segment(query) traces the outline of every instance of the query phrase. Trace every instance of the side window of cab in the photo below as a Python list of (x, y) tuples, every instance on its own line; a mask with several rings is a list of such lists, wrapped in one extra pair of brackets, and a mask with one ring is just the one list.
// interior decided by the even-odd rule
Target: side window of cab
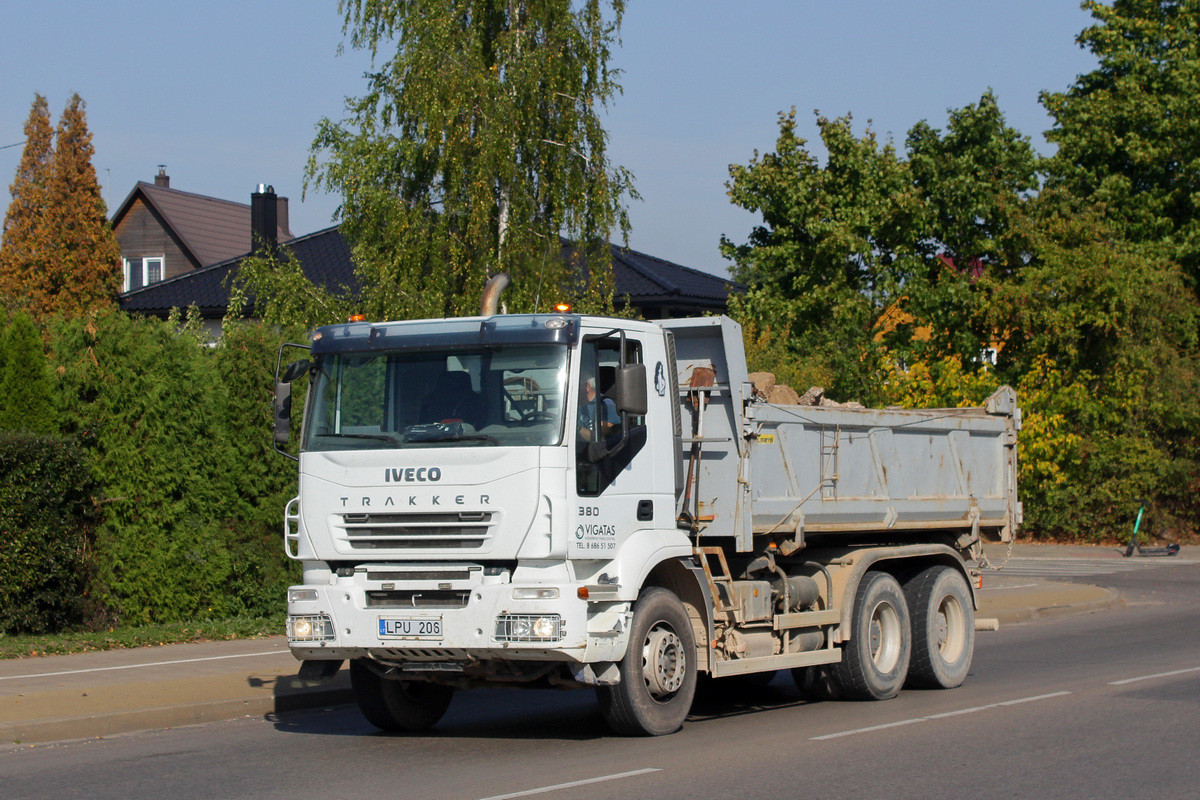
[(643, 364), (641, 343), (628, 337), (611, 336), (585, 340), (581, 346), (578, 412), (576, 423), (577, 489), (580, 496), (600, 496), (645, 445), (646, 439), (645, 415), (621, 410), (613, 396), (620, 372), (625, 367)]

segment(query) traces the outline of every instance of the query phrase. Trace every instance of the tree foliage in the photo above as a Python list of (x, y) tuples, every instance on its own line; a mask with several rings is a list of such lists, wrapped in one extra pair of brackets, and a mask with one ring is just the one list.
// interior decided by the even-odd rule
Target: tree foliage
[(1200, 0), (1117, 0), (1109, 5), (1090, 0), (1082, 4), (1097, 22), (1079, 35), (1077, 42), (1097, 57), (1099, 68), (1081, 76), (1064, 92), (1043, 92), (1040, 100), (1056, 122), (1046, 137), (1059, 147), (1048, 166), (1047, 183), (1093, 201), (1108, 213), (1123, 237), (1181, 263), (1195, 288), (1200, 281)]
[(85, 454), (73, 442), (57, 437), (0, 431), (0, 536), (5, 544), (0, 550), (0, 634), (52, 632), (84, 623), (95, 601), (88, 595), (92, 560), (92, 534), (98, 512), (95, 486), (88, 474)]
[(23, 130), (26, 140), (16, 174), (10, 188), (12, 198), (5, 217), (0, 245), (0, 292), (8, 305), (28, 306), (30, 300), (28, 294), (35, 281), (36, 273), (44, 263), (43, 253), (48, 241), (46, 228), (49, 203), (49, 187), (51, 180), (51, 160), (53, 156), (53, 128), (46, 98), (36, 94)]
[(1050, 190), (1041, 194), (1016, 232), (1025, 256), (1019, 269), (1009, 279), (990, 283), (991, 301), (985, 312), (996, 329), (1005, 331), (998, 371), (1020, 389), (1027, 423), (1023, 438), (1022, 480), (1032, 525), (1062, 535), (1083, 534), (1117, 536), (1125, 530), (1129, 511), (1142, 498), (1156, 498), (1162, 517), (1189, 518), (1194, 512), (1196, 463), (1195, 432), (1200, 429), (1200, 411), (1193, 400), (1200, 391), (1200, 362), (1197, 337), (1200, 309), (1178, 264), (1155, 257), (1118, 237), (1100, 212), (1075, 198)]
[[(775, 371), (800, 384), (821, 384), (841, 399), (910, 406), (978, 405), (1001, 382), (1016, 386), (1024, 414), (1021, 442), (1021, 486), (1028, 530), (1055, 537), (1094, 539), (1127, 535), (1130, 512), (1141, 498), (1152, 498), (1152, 525), (1196, 530), (1200, 520), (1193, 498), (1200, 487), (1200, 413), (1193, 400), (1200, 392), (1200, 309), (1172, 249), (1148, 246), (1130, 223), (1151, 206), (1131, 195), (1123, 199), (1066, 179), (1062, 159), (1039, 161), (1025, 137), (1007, 126), (990, 91), (976, 104), (950, 112), (945, 133), (922, 121), (908, 133), (905, 155), (867, 135), (854, 138), (848, 120), (817, 119), (828, 158), (820, 164), (795, 134), (794, 115), (783, 115), (776, 151), (731, 169), (730, 195), (734, 202), (763, 216), (744, 246), (721, 241), (748, 293), (730, 304), (744, 326), (750, 367)], [(1079, 164), (1093, 156), (1080, 130), (1076, 152), (1061, 150)], [(995, 369), (981, 357), (986, 346), (1000, 351)], [(1051, 169), (1051, 187), (1038, 187), (1045, 170)], [(1170, 162), (1168, 148), (1146, 156)]]
[(21, 431), (37, 434), (56, 434), (59, 429), (53, 385), (48, 369), (42, 338), (29, 315), (23, 312), (14, 316), (0, 335), (0, 430)]
[[(630, 173), (609, 163), (600, 111), (620, 89), (609, 60), (623, 12), (624, 0), (406, 0), (345, 0), (340, 5), (352, 46), (369, 50), (376, 61), (364, 96), (347, 100), (348, 119), (320, 121), (307, 174), (313, 186), (342, 195), (339, 217), (352, 246), (362, 289), (361, 310), (376, 318), (435, 317), (476, 312), (479, 294), (489, 275), (506, 271), (515, 279), (507, 303), (514, 310), (533, 311), (556, 299), (573, 298), (580, 309), (610, 310), (612, 290), (608, 237), (629, 227), (622, 199), (632, 193)], [(581, 262), (564, 260), (560, 236), (580, 245)], [(269, 287), (251, 282), (257, 297)]]
[(763, 216), (742, 246), (722, 238), (722, 253), (734, 261), (733, 274), (751, 289), (731, 304), (735, 317), (765, 321), (788, 342), (788, 356), (812, 364), (830, 377), (826, 384), (833, 394), (869, 402), (881, 400), (877, 369), (884, 351), (908, 363), (954, 357), (970, 365), (992, 333), (976, 326), (977, 280), (985, 270), (1001, 268), (1003, 238), (1034, 180), (1035, 157), (1026, 138), (1007, 126), (990, 91), (978, 103), (951, 113), (946, 134), (922, 122), (909, 134), (906, 159), (891, 143), (881, 144), (871, 130), (856, 138), (850, 117), (832, 120), (818, 115), (817, 124), (828, 159), (822, 165), (796, 134), (795, 112), (781, 116), (775, 151), (730, 168), (729, 194), (733, 203)]
[(65, 412), (64, 430), (88, 447), (93, 477), (104, 493), (104, 515), (97, 531), (97, 585), (101, 598), (119, 619), (136, 622), (167, 622), (182, 619), (270, 613), (277, 606), (291, 574), (278, 542), (278, 514), (293, 488), (294, 473), (268, 450), (270, 440), (270, 386), (277, 333), (252, 324), (231, 328), (216, 348), (206, 347), (196, 317), (165, 321), (131, 318), (107, 310), (58, 326), (54, 342)]
[(9, 303), (28, 310), (37, 320), (56, 313), (77, 317), (93, 306), (110, 301), (118, 293), (120, 280), (119, 249), (106, 217), (106, 209), (91, 160), (94, 153), (83, 101), (77, 94), (71, 98), (61, 116), (50, 149), (49, 118), (45, 98), (36, 96), (26, 127), (27, 142), (12, 188), (13, 199), (6, 217), (3, 244), (0, 248), (0, 289), (9, 299)]

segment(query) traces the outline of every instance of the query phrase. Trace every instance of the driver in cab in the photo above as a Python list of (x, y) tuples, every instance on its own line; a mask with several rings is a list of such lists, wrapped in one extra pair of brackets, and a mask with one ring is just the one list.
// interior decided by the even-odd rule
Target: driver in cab
[(578, 437), (584, 441), (592, 441), (595, 434), (597, 417), (599, 414), (599, 435), (601, 439), (606, 438), (621, 421), (614, 400), (597, 393), (595, 377), (589, 377), (582, 384), (579, 404), (578, 425)]

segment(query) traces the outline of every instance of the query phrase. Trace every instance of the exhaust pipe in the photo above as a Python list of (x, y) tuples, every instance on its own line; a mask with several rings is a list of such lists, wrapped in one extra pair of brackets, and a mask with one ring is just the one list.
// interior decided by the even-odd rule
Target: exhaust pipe
[(499, 273), (488, 280), (482, 295), (481, 310), (481, 316), (489, 317), (497, 314), (499, 309), (499, 301), (501, 293), (510, 285), (511, 280), (507, 273)]

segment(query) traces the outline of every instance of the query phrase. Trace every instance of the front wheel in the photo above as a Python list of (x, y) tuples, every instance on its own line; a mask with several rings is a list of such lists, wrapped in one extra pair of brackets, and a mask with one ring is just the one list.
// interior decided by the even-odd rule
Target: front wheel
[(383, 730), (393, 732), (413, 732), (426, 730), (438, 722), (447, 710), (453, 695), (453, 687), (417, 681), (392, 680), (382, 677), (360, 658), (350, 662), (350, 678), (358, 706), (368, 722)]
[(904, 591), (894, 577), (884, 572), (870, 571), (865, 574), (856, 591), (852, 619), (851, 640), (843, 645), (843, 660), (834, 666), (833, 675), (844, 697), (857, 700), (885, 700), (896, 696), (904, 685), (909, 667), (912, 646), (909, 613)]
[(908, 581), (904, 588), (912, 619), (913, 655), (907, 685), (916, 688), (953, 688), (963, 684), (972, 662), (974, 645), (974, 609), (968, 585), (960, 572), (948, 566), (938, 565), (926, 569)]
[(621, 680), (617, 685), (598, 687), (597, 693), (604, 719), (615, 732), (625, 735), (661, 735), (673, 732), (682, 725), (691, 707), (697, 684), (697, 656), (691, 621), (680, 600), (669, 590), (653, 588), (644, 592), (635, 605), (628, 650), (619, 665)]

